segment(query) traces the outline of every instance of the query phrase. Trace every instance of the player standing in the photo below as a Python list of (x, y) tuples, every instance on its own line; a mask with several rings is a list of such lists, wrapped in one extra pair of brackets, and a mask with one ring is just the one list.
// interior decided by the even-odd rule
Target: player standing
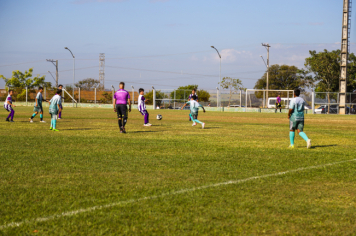
[[(60, 93), (61, 100), (61, 104), (60, 105), (61, 111), (59, 112), (58, 119), (62, 119), (61, 116), (63, 108), (62, 105), (62, 97)], [(63, 85), (59, 84), (61, 85), (58, 85), (58, 89), (61, 90), (63, 89)]]
[[(4, 103), (4, 107), (9, 113), (10, 111), (10, 113), (6, 119), (6, 121), (10, 122), (14, 122), (13, 119), (15, 111), (14, 112), (13, 107), (17, 107), (16, 106), (12, 104), (12, 100), (13, 90), (9, 90), (9, 93)], [(8, 119), (12, 118), (11, 119), (11, 120)]]
[(146, 109), (145, 103), (144, 90), (145, 89), (141, 88), (139, 90), (139, 94), (140, 94), (138, 98), (138, 109), (140, 113), (144, 116), (144, 126), (151, 126), (151, 124), (149, 122), (149, 114)]
[(61, 111), (61, 96), (62, 90), (58, 89), (56, 93), (49, 102), (49, 112), (51, 116), (51, 123), (50, 130), (56, 131), (60, 131), (56, 129), (56, 122), (58, 113), (62, 112)]
[[(118, 122), (118, 124), (120, 128), (120, 133), (126, 133), (125, 126), (127, 122), (128, 116), (128, 111), (131, 112), (131, 104), (130, 97), (129, 93), (125, 90), (124, 91), (125, 84), (124, 82), (120, 82), (119, 88), (121, 88), (119, 90), (115, 92), (114, 97), (113, 105), (114, 107), (114, 112), (117, 112)], [(127, 110), (127, 104), (129, 104), (129, 110)]]
[(294, 97), (291, 101), (289, 108), (288, 118), (290, 119), (290, 148), (294, 148), (294, 144), (295, 132), (296, 128), (301, 137), (307, 142), (307, 148), (309, 149), (311, 146), (311, 139), (308, 139), (307, 135), (303, 132), (304, 124), (304, 107), (306, 103), (303, 98), (299, 97), (300, 93), (300, 89), (295, 89), (294, 92)]
[(281, 98), (279, 93), (278, 96), (276, 99), (276, 106), (275, 113), (277, 113), (277, 110), (279, 107), (280, 111), (281, 114)]
[(205, 114), (205, 110), (203, 106), (199, 104), (196, 100), (196, 95), (192, 95), (194, 96), (191, 96), (191, 100), (185, 104), (184, 105), (181, 109), (182, 110), (186, 105), (190, 105), (190, 114), (191, 119), (193, 122), (192, 126), (195, 126), (197, 122), (198, 123), (202, 124), (202, 128), (204, 129), (205, 125), (206, 124), (202, 122), (197, 119), (199, 107), (203, 107), (202, 108)]
[[(45, 121), (43, 121), (43, 109), (42, 104), (43, 98), (42, 94), (43, 90), (43, 87), (39, 87), (39, 90), (37, 94), (35, 99), (34, 110), (34, 114), (28, 119), (30, 119), (30, 123), (33, 123), (33, 119), (39, 112), (40, 114), (40, 122), (45, 123)], [(45, 101), (47, 101), (46, 99)]]
[[(195, 94), (196, 98), (195, 101), (199, 102), (198, 101), (198, 95), (196, 93), (196, 89), (193, 89), (191, 94), (190, 94), (188, 98), (188, 103), (191, 99), (193, 95), (194, 96)], [(191, 121), (191, 117), (189, 117), (189, 121)]]

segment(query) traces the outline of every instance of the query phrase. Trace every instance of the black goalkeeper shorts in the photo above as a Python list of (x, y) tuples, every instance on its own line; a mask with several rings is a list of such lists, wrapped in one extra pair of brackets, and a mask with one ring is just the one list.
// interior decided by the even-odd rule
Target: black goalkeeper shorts
[(119, 118), (127, 119), (128, 116), (128, 112), (127, 105), (121, 104), (116, 104), (116, 110), (118, 119)]

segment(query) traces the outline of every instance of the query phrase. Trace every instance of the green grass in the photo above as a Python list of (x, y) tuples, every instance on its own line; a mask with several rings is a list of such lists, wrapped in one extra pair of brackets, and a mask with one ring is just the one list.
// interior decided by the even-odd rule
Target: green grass
[[(354, 235), (356, 222), (356, 162), (348, 162), (237, 183), (172, 194), (176, 191), (291, 170), (299, 168), (332, 163), (356, 158), (356, 116), (306, 115), (305, 133), (312, 139), (313, 148), (308, 150), (303, 139), (296, 134), (295, 150), (288, 149), (289, 143), (288, 120), (284, 114), (236, 113), (201, 112), (198, 118), (206, 123), (206, 130), (199, 125), (192, 127), (186, 111), (149, 110), (152, 127), (143, 127), (143, 118), (136, 109), (129, 114), (126, 134), (120, 134), (115, 113), (110, 109), (65, 108), (62, 120), (57, 121), (59, 132), (49, 131), (49, 114), (45, 113), (46, 124), (39, 123), (38, 116), (31, 125), (27, 120), (32, 113), (32, 107), (16, 107), (15, 123), (4, 122), (7, 114), (3, 108), (0, 112), (0, 132), (1, 138), (0, 155), (0, 235), (203, 235)], [(118, 202), (123, 204), (67, 216), (57, 217), (42, 221), (36, 219)], [(19, 226), (1, 227), (13, 222), (25, 222)], [(163, 115), (163, 121), (156, 121), (155, 116), (159, 113)], [(131, 203), (124, 201), (142, 199)], [(160, 196), (156, 198), (141, 199), (153, 196)]]

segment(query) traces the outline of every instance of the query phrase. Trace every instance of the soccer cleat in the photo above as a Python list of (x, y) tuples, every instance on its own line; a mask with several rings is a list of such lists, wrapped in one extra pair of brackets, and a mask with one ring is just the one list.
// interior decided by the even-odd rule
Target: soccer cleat
[(122, 133), (126, 133), (126, 131), (124, 127), (122, 130)]
[(147, 126), (145, 127), (150, 126), (151, 126), (151, 125), (147, 123), (148, 124), (144, 124), (144, 126)]
[(7, 117), (6, 121), (9, 122), (10, 121)]
[(310, 149), (311, 147), (311, 139), (308, 139), (307, 142), (307, 148)]
[(29, 119), (30, 121), (28, 122), (33, 123), (33, 121), (30, 117)]
[(53, 129), (53, 131), (60, 131), (57, 129)]
[(10, 122), (15, 122), (12, 120), (10, 120)]
[(61, 119), (63, 118), (59, 118), (57, 119)]
[(51, 126), (49, 130), (53, 130), (53, 128)]
[(148, 123), (146, 123), (150, 126), (152, 126), (152, 124)]
[(290, 145), (289, 147), (290, 149), (294, 149), (294, 145)]
[(202, 123), (202, 129), (204, 129), (205, 125), (205, 123)]
[(192, 126), (196, 126), (196, 123), (193, 123)]
[(43, 121), (39, 121), (42, 123), (46, 123), (46, 122), (42, 120)]

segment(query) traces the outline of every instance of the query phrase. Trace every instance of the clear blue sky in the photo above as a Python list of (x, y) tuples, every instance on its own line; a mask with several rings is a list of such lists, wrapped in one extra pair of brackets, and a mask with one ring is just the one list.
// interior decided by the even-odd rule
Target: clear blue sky
[[(265, 67), (259, 55), (266, 57), (266, 50), (261, 46), (262, 42), (270, 43), (270, 63), (294, 65), (302, 67), (309, 50), (340, 49), (342, 14), (342, 0), (300, 0), (296, 1), (276, 0), (149, 0), (56, 0), (0, 0), (0, 74), (10, 77), (13, 70), (26, 70), (33, 66), (35, 74), (46, 75), (46, 80), (53, 81), (47, 70), (54, 72), (55, 67), (45, 59), (59, 59), (59, 83), (68, 84), (73, 83), (71, 54), (63, 47), (69, 47), (76, 56), (76, 81), (88, 78), (99, 79), (99, 53), (106, 53), (106, 88), (124, 81), (130, 86), (149, 88), (153, 85), (157, 88), (164, 89), (174, 88), (181, 85), (198, 84), (199, 88), (212, 89), (216, 87), (219, 77), (219, 59), (215, 51), (209, 46), (214, 45), (222, 55), (222, 75), (242, 79), (245, 87), (252, 88), (257, 80), (264, 74)], [(351, 52), (356, 48), (356, 18), (354, 15), (351, 36)], [(0, 87), (4, 87), (4, 82), (0, 80)]]

